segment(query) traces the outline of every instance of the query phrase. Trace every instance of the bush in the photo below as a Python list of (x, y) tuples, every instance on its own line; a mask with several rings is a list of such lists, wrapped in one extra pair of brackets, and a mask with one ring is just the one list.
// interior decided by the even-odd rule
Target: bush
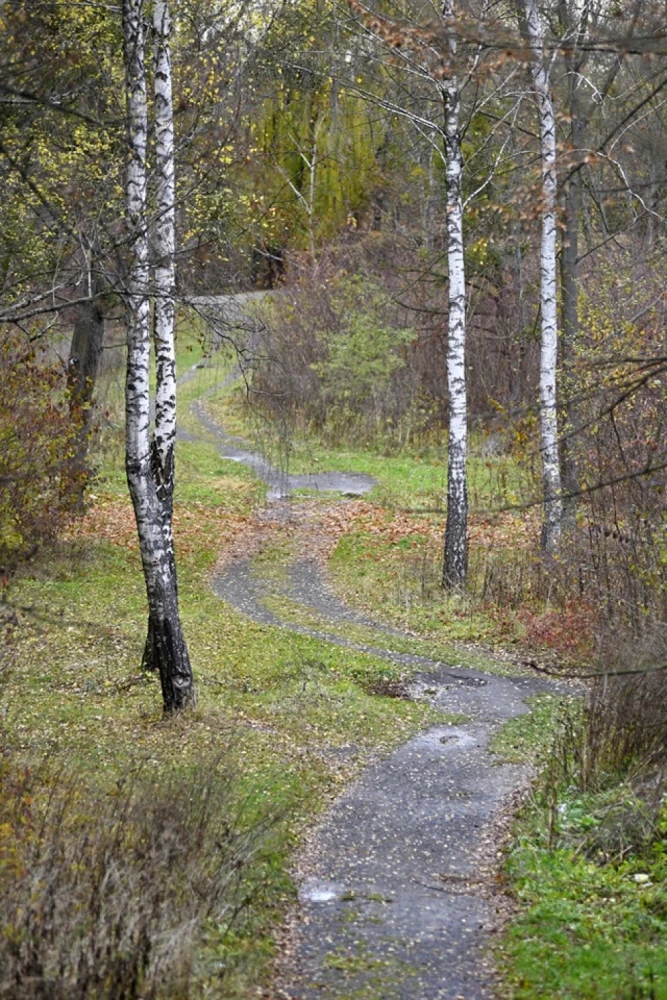
[(416, 332), (408, 328), (405, 316), (373, 278), (337, 272), (315, 283), (310, 276), (273, 299), (261, 345), (263, 360), (252, 375), (251, 394), (254, 408), (288, 437), (296, 431), (316, 433), (326, 446), (374, 444), (392, 448), (401, 446), (430, 419), (428, 403), (420, 397), (417, 374), (408, 362)]
[(155, 997), (185, 997), (197, 968), (197, 947), (210, 932), (218, 939), (231, 928), (250, 902), (247, 875), (261, 853), (270, 825), (266, 819), (247, 823), (242, 810), (231, 798), (229, 777), (215, 761), (191, 775), (176, 774), (155, 784), (145, 778), (128, 779), (108, 794), (82, 791), (73, 777), (60, 776), (45, 787), (42, 776), (16, 767), (7, 756), (0, 764), (0, 798), (3, 820), (0, 830), (0, 996), (18, 1000), (148, 1000)]
[(23, 560), (30, 557), (40, 545), (53, 539), (78, 505), (82, 489), (82, 470), (73, 463), (79, 427), (69, 412), (66, 395), (66, 382), (62, 365), (50, 362), (43, 351), (4, 329), (0, 334), (0, 588)]
[(643, 852), (665, 834), (662, 823), (667, 785), (667, 670), (649, 670), (645, 672), (605, 675), (594, 680), (583, 703), (568, 703), (563, 709), (555, 731), (555, 739), (548, 756), (538, 800), (549, 811), (550, 845), (573, 842), (579, 851), (597, 861), (622, 860), (629, 854)]
[(512, 997), (528, 1000), (538, 997), (599, 998), (603, 1000), (655, 1000), (663, 998), (667, 972), (667, 803), (665, 798), (667, 769), (667, 674), (658, 672), (597, 678), (585, 699), (564, 704), (555, 725), (555, 740), (544, 756), (545, 768), (523, 812), (507, 858), (506, 871), (521, 909), (506, 934), (499, 956)]

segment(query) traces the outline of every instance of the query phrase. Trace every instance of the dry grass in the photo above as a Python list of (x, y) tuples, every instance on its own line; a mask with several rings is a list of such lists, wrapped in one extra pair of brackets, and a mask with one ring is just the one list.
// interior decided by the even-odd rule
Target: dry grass
[(232, 801), (230, 780), (221, 761), (211, 761), (195, 774), (176, 773), (156, 784), (141, 776), (122, 782), (109, 794), (82, 789), (74, 775), (52, 777), (18, 768), (7, 755), (0, 765), (0, 796), (4, 821), (0, 829), (0, 996), (17, 1000), (130, 1000), (187, 995), (190, 982), (196, 974), (195, 960), (208, 930), (219, 942), (250, 903), (247, 876), (265, 846), (271, 824), (264, 816), (247, 823), (241, 807)]
[(543, 776), (541, 797), (550, 814), (549, 842), (553, 846), (563, 834), (568, 839), (567, 822), (568, 802), (576, 799), (590, 814), (589, 825), (576, 830), (577, 850), (596, 861), (620, 863), (627, 855), (643, 853), (655, 841), (663, 838), (662, 822), (667, 788), (667, 670), (647, 668), (643, 673), (639, 667), (637, 672), (605, 674), (591, 681), (584, 703), (567, 703), (555, 728), (555, 737)]

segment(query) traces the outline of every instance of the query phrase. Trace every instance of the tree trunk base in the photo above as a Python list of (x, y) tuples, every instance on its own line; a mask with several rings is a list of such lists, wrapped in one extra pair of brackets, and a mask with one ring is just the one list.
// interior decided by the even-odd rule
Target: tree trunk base
[(164, 712), (168, 714), (196, 705), (196, 691), (187, 647), (178, 617), (167, 616), (159, 618), (151, 615), (148, 622), (148, 631), (141, 664), (142, 670), (159, 674), (163, 698)]

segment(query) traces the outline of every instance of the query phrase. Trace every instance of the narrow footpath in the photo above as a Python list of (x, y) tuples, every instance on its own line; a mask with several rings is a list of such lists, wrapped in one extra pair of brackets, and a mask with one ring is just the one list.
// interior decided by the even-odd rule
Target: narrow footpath
[(295, 863), (300, 897), (283, 935), (276, 996), (296, 1000), (481, 1000), (495, 996), (489, 942), (503, 903), (496, 876), (503, 821), (514, 794), (527, 783), (526, 768), (502, 763), (488, 751), (491, 734), (505, 721), (527, 710), (526, 697), (558, 686), (536, 678), (497, 675), (437, 661), (392, 647), (411, 637), (347, 607), (330, 588), (321, 554), (321, 501), (290, 502), (291, 489), (327, 490), (326, 508), (350, 501), (330, 499), (331, 490), (350, 497), (367, 492), (374, 484), (368, 477), (322, 474), (315, 477), (287, 477), (212, 422), (202, 396), (191, 408), (208, 440), (215, 439), (222, 455), (249, 465), (269, 486), (270, 501), (263, 518), (289, 526), (293, 541), (286, 571), (277, 576), (264, 573), (256, 552), (242, 550), (223, 562), (212, 583), (216, 594), (253, 620), (392, 660), (408, 668), (407, 696), (428, 699), (445, 713), (462, 715), (465, 723), (433, 727), (366, 769), (361, 778), (344, 792), (312, 832)]

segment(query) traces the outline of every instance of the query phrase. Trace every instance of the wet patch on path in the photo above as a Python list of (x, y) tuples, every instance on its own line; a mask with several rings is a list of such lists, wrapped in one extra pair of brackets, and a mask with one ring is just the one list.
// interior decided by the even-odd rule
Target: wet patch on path
[[(272, 464), (266, 457), (255, 451), (247, 441), (227, 434), (213, 419), (208, 412), (205, 404), (206, 398), (219, 393), (236, 382), (240, 376), (240, 370), (236, 368), (219, 383), (206, 391), (192, 404), (191, 411), (206, 434), (207, 440), (215, 440), (221, 457), (245, 465), (268, 487), (267, 499), (271, 501), (288, 499), (299, 490), (317, 494), (335, 493), (347, 497), (358, 497), (370, 492), (377, 483), (373, 477), (361, 473), (331, 472), (320, 471), (303, 474), (291, 474)], [(197, 363), (179, 379), (179, 384), (187, 384), (205, 364)], [(179, 440), (197, 440), (197, 436), (187, 431), (178, 431)]]

